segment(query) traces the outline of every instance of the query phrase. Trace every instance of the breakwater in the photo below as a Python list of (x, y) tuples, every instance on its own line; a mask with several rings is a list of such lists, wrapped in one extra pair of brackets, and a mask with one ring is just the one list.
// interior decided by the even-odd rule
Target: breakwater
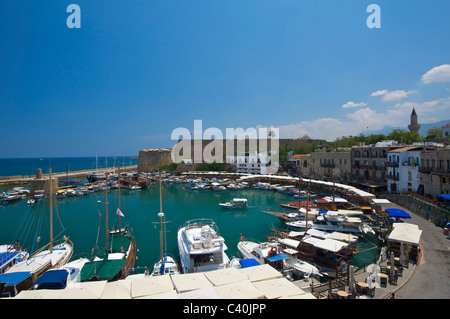
[[(78, 178), (85, 177), (87, 173), (92, 172), (98, 171), (110, 173), (117, 172), (117, 168), (111, 168), (113, 167), (99, 170), (95, 169), (66, 172), (53, 173), (51, 177), (56, 178), (59, 180), (69, 178)], [(16, 185), (27, 184), (34, 180), (36, 176), (34, 175), (18, 175), (14, 176), (0, 176), (0, 186)], [(129, 165), (121, 167), (121, 172), (128, 171), (136, 170), (138, 165)], [(42, 174), (44, 179), (48, 179), (48, 174)]]

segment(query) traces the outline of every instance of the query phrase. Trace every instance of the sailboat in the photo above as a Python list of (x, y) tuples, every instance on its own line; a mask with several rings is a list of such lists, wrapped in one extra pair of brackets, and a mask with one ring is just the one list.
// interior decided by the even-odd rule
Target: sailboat
[[(105, 245), (99, 249), (94, 255), (94, 248), (91, 253), (93, 257), (90, 262), (85, 263), (81, 271), (79, 279), (81, 282), (88, 281), (94, 281), (105, 280), (112, 281), (126, 278), (132, 272), (136, 258), (136, 242), (134, 237), (127, 227), (129, 226), (121, 227), (121, 217), (124, 217), (120, 205), (120, 186), (119, 189), (119, 206), (116, 212), (119, 217), (119, 228), (114, 227), (114, 230), (109, 230), (108, 217), (108, 187), (106, 187), (106, 202), (104, 203), (106, 207), (106, 234)], [(106, 174), (106, 185), (108, 185), (108, 174)], [(120, 161), (119, 163), (119, 175), (120, 173)], [(100, 214), (101, 220), (103, 218)]]
[(158, 276), (168, 274), (174, 275), (179, 273), (177, 265), (175, 261), (172, 257), (167, 254), (167, 246), (165, 225), (166, 225), (165, 219), (165, 215), (162, 211), (162, 187), (161, 174), (160, 177), (160, 212), (157, 214), (160, 219), (160, 244), (161, 258), (158, 262), (154, 264), (154, 268), (151, 276)]
[(55, 269), (65, 265), (71, 258), (73, 251), (73, 243), (65, 236), (58, 241), (54, 241), (53, 234), (53, 197), (52, 168), (50, 164), (49, 173), (49, 196), (50, 218), (50, 238), (49, 243), (37, 251), (29, 258), (13, 265), (5, 271), (5, 273), (0, 275), (0, 293), (4, 295), (15, 296), (19, 291), (23, 290), (30, 289), (35, 281), (48, 270)]

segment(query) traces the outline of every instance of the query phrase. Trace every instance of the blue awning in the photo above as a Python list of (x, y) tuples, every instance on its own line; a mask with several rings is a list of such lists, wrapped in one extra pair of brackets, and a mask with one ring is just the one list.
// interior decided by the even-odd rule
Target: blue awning
[(246, 268), (250, 267), (257, 266), (260, 264), (254, 259), (243, 259), (239, 260), (240, 265), (241, 263), (242, 268)]
[(408, 213), (403, 210), (395, 208), (390, 208), (385, 210), (389, 215), (390, 217), (397, 218), (411, 218), (411, 217)]
[(30, 277), (31, 277), (31, 273), (29, 272), (12, 272), (14, 273), (10, 273), (0, 274), (0, 284), (5, 284), (5, 286), (12, 286), (16, 285)]
[(280, 253), (281, 254), (277, 254), (272, 257), (268, 258), (268, 260), (272, 262), (275, 261), (284, 259), (288, 259), (289, 258), (285, 255)]
[(34, 284), (45, 285), (65, 285), (68, 275), (68, 270), (64, 269), (59, 269), (61, 270), (51, 270), (46, 272), (34, 282)]
[(440, 194), (437, 196), (439, 196), (445, 199), (450, 200), (450, 194)]

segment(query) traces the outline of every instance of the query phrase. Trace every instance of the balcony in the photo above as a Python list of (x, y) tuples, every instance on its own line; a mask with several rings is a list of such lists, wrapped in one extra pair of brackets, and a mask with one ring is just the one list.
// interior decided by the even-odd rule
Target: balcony
[(335, 167), (335, 163), (321, 163), (320, 165), (321, 167), (325, 167), (334, 168)]
[(397, 176), (395, 176), (391, 174), (389, 174), (385, 175), (385, 177), (386, 179), (391, 180), (398, 181), (399, 179), (399, 177)]
[(388, 161), (386, 162), (384, 162), (385, 167), (399, 167), (399, 163), (398, 162), (394, 162)]

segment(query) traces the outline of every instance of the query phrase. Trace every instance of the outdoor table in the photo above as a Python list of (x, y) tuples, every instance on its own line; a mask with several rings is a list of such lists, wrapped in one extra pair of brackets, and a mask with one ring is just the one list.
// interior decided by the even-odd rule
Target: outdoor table
[(361, 287), (364, 288), (368, 288), (368, 284), (364, 282), (360, 282), (356, 283)]
[(357, 285), (362, 288), (361, 289), (362, 293), (364, 293), (364, 295), (367, 291), (368, 287), (369, 287), (367, 283), (363, 282), (358, 282)]
[(338, 291), (337, 294), (342, 298), (346, 299), (348, 297), (348, 293), (344, 291)]

